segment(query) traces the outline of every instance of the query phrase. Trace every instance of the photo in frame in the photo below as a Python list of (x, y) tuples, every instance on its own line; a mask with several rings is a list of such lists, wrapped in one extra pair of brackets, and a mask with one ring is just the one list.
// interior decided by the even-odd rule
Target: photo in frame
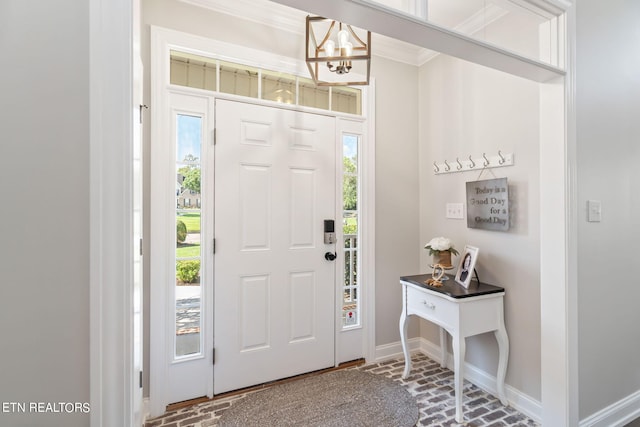
[(477, 260), (479, 249), (476, 247), (466, 245), (461, 255), (456, 274), (455, 281), (460, 284), (466, 288), (468, 288), (474, 272), (474, 268)]

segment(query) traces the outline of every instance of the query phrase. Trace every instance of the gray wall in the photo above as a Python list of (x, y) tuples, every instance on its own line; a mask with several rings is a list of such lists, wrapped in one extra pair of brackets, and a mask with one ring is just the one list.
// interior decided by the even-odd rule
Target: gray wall
[[(2, 282), (0, 286), (0, 402), (89, 402), (89, 37), (89, 6), (86, 1), (66, 0), (51, 2), (24, 0), (3, 0), (0, 5), (0, 67), (2, 74), (0, 81), (0, 126), (3, 140), (0, 144), (0, 187), (4, 196), (0, 229), (2, 248), (0, 259)], [(52, 425), (85, 426), (89, 424), (89, 415), (9, 414), (0, 412), (0, 426), (48, 426)]]
[[(638, 22), (640, 15), (640, 2), (620, 0), (603, 1), (581, 0), (577, 4), (577, 64), (576, 98), (577, 104), (578, 230), (579, 375), (580, 418), (584, 418), (640, 390), (640, 342), (638, 328), (640, 321), (640, 279), (636, 273), (640, 236), (640, 179), (637, 172), (640, 161), (640, 37)], [(592, 199), (602, 201), (602, 223), (586, 222), (586, 202)]]
[[(375, 179), (376, 189), (376, 252), (375, 261), (376, 283), (376, 346), (398, 342), (400, 338), (398, 322), (402, 307), (401, 291), (398, 277), (419, 273), (419, 253), (416, 249), (419, 245), (419, 221), (418, 138), (418, 114), (417, 67), (375, 57), (372, 61), (372, 74), (376, 79), (375, 95), (376, 99), (376, 175)], [(408, 337), (418, 336), (418, 321), (412, 320)]]
[[(539, 401), (541, 379), (540, 346), (539, 177), (539, 91), (536, 83), (450, 57), (440, 55), (420, 68), (420, 170), (421, 246), (437, 235), (449, 237), (460, 251), (468, 244), (480, 248), (476, 267), (481, 281), (505, 287), (505, 322), (510, 341), (510, 354), (506, 383)], [(468, 228), (466, 219), (445, 219), (446, 202), (464, 203), (467, 210), (465, 182), (507, 176), (509, 187), (509, 199), (511, 227), (507, 233)], [(514, 166), (492, 169), (481, 174), (479, 170), (439, 175), (433, 174), (433, 162), (455, 161), (456, 157), (464, 159), (497, 154), (498, 150), (514, 154)], [(497, 345), (492, 333), (467, 339), (467, 361), (488, 373), (495, 373), (497, 366)], [(421, 334), (438, 345), (437, 329), (424, 321)], [(431, 258), (426, 250), (421, 249), (421, 263), (423, 271), (427, 271)]]

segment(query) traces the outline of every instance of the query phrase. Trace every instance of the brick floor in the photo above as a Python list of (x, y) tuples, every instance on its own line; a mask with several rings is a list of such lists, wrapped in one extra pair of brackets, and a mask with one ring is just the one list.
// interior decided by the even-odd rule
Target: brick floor
[[(441, 368), (439, 364), (422, 354), (417, 353), (412, 356), (412, 373), (405, 381), (400, 377), (404, 368), (404, 359), (395, 359), (354, 368), (382, 375), (399, 382), (413, 395), (417, 398), (420, 416), (417, 426), (426, 426), (441, 427), (462, 425), (455, 422), (455, 406), (453, 380), (453, 372), (445, 368)], [(469, 382), (465, 381), (463, 387), (464, 396), (463, 403), (465, 422), (462, 426), (477, 427), (539, 427), (539, 424), (512, 408), (502, 406), (497, 398), (485, 392)], [(198, 404), (190, 407), (167, 413), (160, 417), (148, 420), (145, 427), (216, 427), (217, 421), (225, 410), (245, 398), (248, 394), (241, 394), (235, 396)]]

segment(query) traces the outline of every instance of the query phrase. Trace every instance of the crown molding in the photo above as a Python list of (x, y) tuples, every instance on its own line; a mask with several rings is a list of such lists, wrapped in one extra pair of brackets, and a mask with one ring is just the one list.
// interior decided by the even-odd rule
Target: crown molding
[(459, 33), (467, 35), (472, 35), (477, 33), (509, 13), (508, 11), (491, 3), (489, 3), (464, 21), (454, 27), (453, 30)]
[(388, 37), (377, 34), (372, 34), (372, 53), (373, 55), (393, 60), (399, 62), (415, 66), (419, 66), (422, 53), (427, 51), (426, 49), (401, 41)]
[[(508, 11), (490, 3), (458, 25), (453, 28), (454, 31), (466, 35), (473, 35), (479, 32), (489, 25), (508, 14)], [(422, 66), (429, 61), (437, 57), (440, 53), (432, 50), (422, 49), (418, 57), (418, 65)]]
[(546, 17), (549, 19), (555, 16), (558, 16), (567, 11), (575, 2), (575, 0), (509, 0), (513, 3), (517, 5)]

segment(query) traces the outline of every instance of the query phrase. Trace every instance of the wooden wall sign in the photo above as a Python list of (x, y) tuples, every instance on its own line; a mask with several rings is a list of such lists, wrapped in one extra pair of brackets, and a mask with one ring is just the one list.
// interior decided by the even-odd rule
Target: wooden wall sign
[(487, 180), (466, 182), (467, 212), (467, 227), (474, 228), (498, 231), (505, 231), (509, 230), (509, 202), (507, 177)]

